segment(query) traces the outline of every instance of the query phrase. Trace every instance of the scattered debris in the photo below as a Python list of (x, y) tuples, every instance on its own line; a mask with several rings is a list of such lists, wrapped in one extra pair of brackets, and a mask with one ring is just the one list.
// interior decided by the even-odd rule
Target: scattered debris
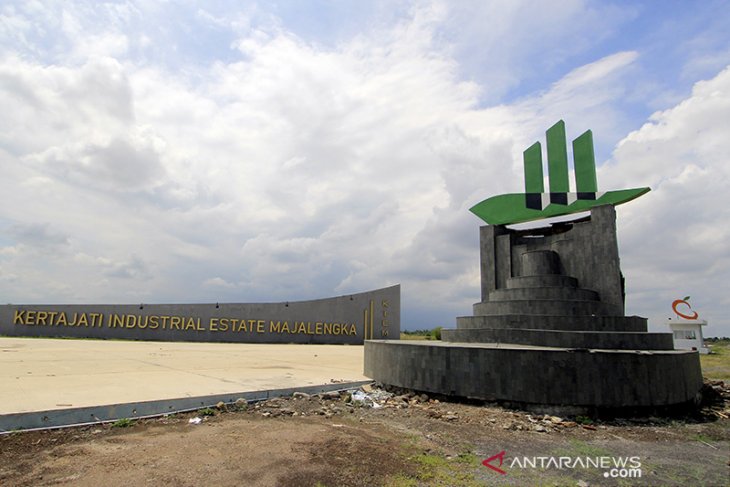
[(197, 425), (202, 423), (203, 419), (200, 417), (192, 417), (194, 418), (190, 418), (188, 422), (189, 424), (193, 424)]
[[(422, 414), (427, 418), (455, 424), (479, 424), (511, 431), (529, 431), (545, 434), (568, 434), (568, 430), (576, 428), (584, 430), (587, 434), (612, 427), (637, 427), (667, 426), (671, 421), (661, 417), (634, 417), (606, 420), (580, 415), (568, 418), (554, 415), (506, 409), (495, 403), (484, 403), (480, 415), (469, 414), (463, 417), (458, 401), (448, 400), (444, 402), (426, 393), (373, 383), (364, 385), (356, 389), (324, 392), (317, 394), (294, 392), (290, 397), (276, 397), (250, 404), (243, 398), (238, 399), (234, 405), (219, 403), (212, 409), (199, 410), (197, 414), (201, 417), (214, 412), (239, 411), (248, 411), (266, 418), (320, 416), (327, 419), (350, 415), (355, 415), (361, 421), (367, 416), (366, 409), (383, 409), (382, 414), (395, 414), (395, 410), (403, 410), (406, 415)], [(730, 388), (722, 381), (706, 381), (703, 391), (704, 402), (699, 414), (705, 418), (729, 419), (730, 411), (727, 407), (730, 403)], [(190, 419), (191, 424), (198, 424), (202, 421), (199, 417)]]
[(702, 388), (700, 392), (701, 399), (700, 400), (701, 413), (704, 417), (727, 419), (730, 417), (730, 385), (724, 381), (720, 380), (705, 380)]
[(351, 402), (357, 405), (374, 408), (376, 409), (381, 407), (393, 397), (392, 394), (381, 389), (374, 389), (368, 386), (369, 392), (363, 387), (355, 391), (350, 394)]

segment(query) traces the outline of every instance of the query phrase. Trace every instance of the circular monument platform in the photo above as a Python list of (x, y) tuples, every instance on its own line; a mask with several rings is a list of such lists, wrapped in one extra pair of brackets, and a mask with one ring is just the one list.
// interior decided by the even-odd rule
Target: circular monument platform
[(615, 210), (611, 205), (593, 208), (591, 218), (529, 231), (510, 230), (503, 226), (487, 226), (481, 228), (482, 301), (473, 305), (473, 316), (457, 317), (457, 329), (442, 330), (442, 342), (370, 340), (365, 343), (365, 375), (386, 384), (434, 393), (503, 402), (537, 410), (572, 413), (629, 409), (633, 411), (680, 408), (694, 404), (702, 384), (698, 352), (674, 350), (670, 333), (648, 333), (646, 318), (624, 315), (624, 281), (620, 271), (615, 226)]

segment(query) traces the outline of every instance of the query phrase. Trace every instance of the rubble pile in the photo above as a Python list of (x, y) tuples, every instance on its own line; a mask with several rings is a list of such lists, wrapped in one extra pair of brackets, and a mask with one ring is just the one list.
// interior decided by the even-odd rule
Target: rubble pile
[[(651, 416), (643, 417), (617, 418), (605, 421), (584, 416), (564, 417), (547, 414), (537, 414), (507, 409), (491, 403), (482, 403), (476, 408), (460, 403), (441, 400), (424, 393), (400, 388), (384, 386), (376, 383), (353, 389), (312, 394), (297, 392), (288, 397), (276, 397), (250, 404), (242, 398), (232, 404), (218, 403), (215, 408), (221, 411), (244, 411), (267, 418), (320, 416), (326, 418), (352, 416), (362, 421), (367, 417), (398, 414), (408, 417), (419, 417), (425, 420), (435, 420), (453, 424), (483, 426), (511, 431), (521, 431), (548, 434), (574, 429), (592, 431), (603, 430), (610, 426), (658, 426), (670, 424), (671, 419)], [(706, 381), (703, 388), (701, 408), (697, 411), (702, 417), (727, 419), (730, 414), (730, 387), (722, 381)]]
[(548, 433), (567, 428), (581, 427), (596, 430), (595, 426), (584, 424), (550, 415), (535, 415), (505, 410), (496, 406), (480, 408), (478, 418), (473, 413), (468, 416), (458, 410), (463, 408), (457, 403), (444, 402), (427, 394), (399, 388), (385, 387), (376, 384), (363, 386), (357, 389), (322, 393), (312, 395), (302, 392), (296, 392), (290, 397), (274, 398), (258, 402), (247, 408), (250, 412), (267, 418), (290, 417), (323, 416), (329, 418), (346, 415), (359, 415), (361, 421), (364, 414), (371, 410), (382, 410), (383, 414), (400, 411), (407, 415), (420, 413), (427, 418), (452, 423), (482, 423), (509, 430)]
[(701, 392), (702, 396), (701, 403), (701, 414), (705, 416), (726, 419), (730, 418), (730, 385), (721, 380), (705, 380)]

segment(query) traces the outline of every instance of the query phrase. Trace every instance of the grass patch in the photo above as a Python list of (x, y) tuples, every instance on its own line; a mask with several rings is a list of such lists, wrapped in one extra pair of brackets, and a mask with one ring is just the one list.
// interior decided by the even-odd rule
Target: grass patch
[(423, 329), (424, 330), (402, 330), (400, 334), (401, 339), (408, 340), (431, 340), (431, 330), (427, 330)]
[(210, 407), (206, 407), (197, 411), (199, 415), (204, 416), (214, 416), (216, 415), (216, 411)]
[(408, 487), (420, 485), (450, 486), (459, 487), (474, 487), (483, 485), (474, 475), (480, 465), (480, 460), (476, 455), (470, 452), (465, 452), (454, 457), (448, 458), (443, 455), (423, 453), (411, 457), (408, 459), (416, 464), (418, 473), (414, 476), (400, 474), (390, 477), (385, 485), (389, 487)]
[(712, 437), (702, 433), (698, 433), (690, 435), (689, 435), (688, 439), (695, 441), (707, 443), (709, 443), (716, 440)]
[(710, 348), (713, 353), (705, 355), (700, 353), (700, 360), (702, 369), (702, 373), (705, 378), (713, 380), (717, 380), (730, 381), (730, 340), (722, 340), (714, 341), (707, 341)]
[(563, 448), (556, 450), (552, 453), (555, 456), (582, 457), (593, 457), (612, 456), (615, 454), (609, 450), (595, 446), (580, 440), (571, 439), (569, 448)]
[(401, 340), (440, 340), (442, 327), (437, 327), (429, 331), (425, 329), (421, 330), (405, 330), (401, 331), (400, 336)]
[(112, 423), (111, 426), (113, 428), (124, 428), (132, 426), (134, 423), (133, 419), (127, 418), (120, 418)]
[(386, 483), (384, 485), (387, 487), (417, 487), (419, 484), (417, 479), (406, 475), (398, 474), (387, 479)]

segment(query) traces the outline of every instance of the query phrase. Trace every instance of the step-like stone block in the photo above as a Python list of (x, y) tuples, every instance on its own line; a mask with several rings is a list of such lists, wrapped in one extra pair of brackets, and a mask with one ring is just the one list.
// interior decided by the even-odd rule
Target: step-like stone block
[(576, 316), (581, 315), (610, 315), (610, 309), (599, 301), (573, 300), (539, 299), (534, 299), (530, 300), (522, 300), (502, 301), (492, 302), (492, 301), (477, 303), (473, 305), (473, 315), (529, 314), (546, 315)]
[(485, 343), (500, 343), (567, 348), (594, 349), (647, 350), (673, 350), (673, 339), (671, 333), (622, 332), (582, 331), (566, 331), (523, 329), (482, 329), (442, 329), (442, 340), (446, 342)]
[(597, 292), (591, 290), (571, 287), (532, 287), (528, 288), (498, 289), (489, 293), (489, 302), (524, 300), (568, 300), (591, 301), (598, 301), (599, 297)]
[(525, 276), (511, 277), (506, 280), (506, 287), (509, 288), (545, 287), (557, 286), (564, 287), (578, 287), (578, 282), (576, 278), (562, 275), (544, 275), (542, 276)]
[(583, 331), (647, 332), (647, 318), (636, 316), (574, 316), (510, 314), (508, 315), (489, 315), (456, 317), (457, 329), (504, 328), (543, 329), (550, 330)]

